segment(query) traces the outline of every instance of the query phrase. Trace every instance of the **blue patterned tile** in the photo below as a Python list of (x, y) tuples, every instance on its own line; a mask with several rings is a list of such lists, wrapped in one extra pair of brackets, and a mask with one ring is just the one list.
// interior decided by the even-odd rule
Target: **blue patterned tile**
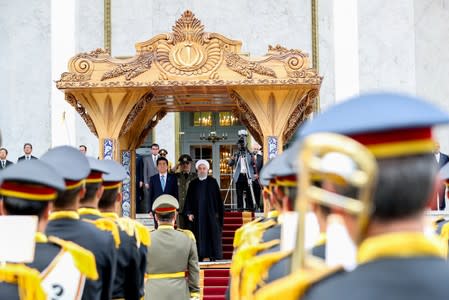
[(124, 151), (121, 158), (122, 160), (122, 164), (126, 170), (127, 172), (127, 176), (122, 185), (122, 193), (123, 197), (122, 202), (122, 215), (128, 217), (132, 216), (131, 215), (131, 168), (130, 170), (131, 162), (131, 152), (129, 151)]
[(270, 159), (276, 157), (278, 153), (278, 138), (275, 136), (268, 136), (268, 159)]
[(113, 140), (111, 139), (104, 139), (103, 144), (103, 159), (108, 160), (112, 160), (113, 158)]

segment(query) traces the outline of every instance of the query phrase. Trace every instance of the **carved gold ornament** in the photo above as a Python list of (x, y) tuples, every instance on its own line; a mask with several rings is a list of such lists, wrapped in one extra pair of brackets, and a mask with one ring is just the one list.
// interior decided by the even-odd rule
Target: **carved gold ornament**
[(222, 52), (219, 39), (210, 39), (210, 35), (204, 32), (204, 27), (191, 11), (185, 11), (181, 17), (173, 27), (173, 32), (167, 35), (167, 39), (160, 42), (156, 49), (157, 61), (160, 67), (166, 72), (176, 75), (199, 75), (210, 72), (219, 66), (222, 58)]

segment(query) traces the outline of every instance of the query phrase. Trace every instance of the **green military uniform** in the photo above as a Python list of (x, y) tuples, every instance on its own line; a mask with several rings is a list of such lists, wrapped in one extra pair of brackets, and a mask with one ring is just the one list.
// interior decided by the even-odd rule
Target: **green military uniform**
[[(186, 216), (182, 215), (184, 208), (187, 192), (190, 182), (196, 178), (197, 178), (197, 174), (192, 172), (186, 173), (181, 171), (174, 174), (177, 176), (178, 187), (178, 191), (179, 211), (177, 222), (178, 228), (185, 229), (189, 229), (188, 226), (189, 222), (186, 220)], [(192, 161), (191, 156), (184, 154), (179, 159), (179, 163), (191, 163)]]
[[(145, 299), (172, 300), (187, 300), (193, 297), (199, 298), (200, 287), (199, 286), (199, 273), (198, 258), (195, 239), (192, 233), (186, 230), (175, 230), (172, 225), (160, 224), (157, 230), (151, 232), (151, 244), (148, 248), (145, 290)], [(169, 195), (162, 195), (156, 199), (153, 205), (153, 211), (155, 211), (156, 215), (161, 214), (175, 212), (178, 207), (178, 201), (173, 197)]]

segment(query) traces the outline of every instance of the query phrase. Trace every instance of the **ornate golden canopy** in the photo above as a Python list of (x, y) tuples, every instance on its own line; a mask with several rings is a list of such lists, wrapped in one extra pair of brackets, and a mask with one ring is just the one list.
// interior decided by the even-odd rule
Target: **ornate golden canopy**
[(241, 42), (229, 39), (219, 34), (205, 32), (204, 27), (191, 11), (185, 11), (172, 28), (172, 32), (158, 35), (147, 41), (136, 44), (136, 56), (126, 59), (112, 58), (107, 51), (100, 49), (87, 53), (81, 53), (72, 58), (69, 63), (69, 71), (62, 74), (61, 79), (57, 81), (57, 87), (64, 91), (67, 100), (80, 114), (93, 133), (101, 139), (112, 139), (115, 146), (114, 153), (117, 158), (119, 149), (134, 149), (139, 146), (150, 129), (169, 111), (232, 111), (245, 124), (256, 139), (267, 147), (267, 137), (276, 137), (279, 145), (290, 138), (294, 130), (313, 110), (314, 101), (318, 95), (322, 78), (309, 66), (308, 55), (300, 50), (288, 49), (278, 45), (268, 47), (268, 53), (262, 57), (249, 57), (240, 53)]
[[(263, 145), (265, 158), (282, 150), (283, 145), (291, 136), (298, 125), (312, 113), (322, 80), (315, 70), (309, 67), (308, 55), (300, 50), (286, 48), (279, 45), (268, 47), (268, 53), (262, 57), (250, 57), (241, 53), (241, 42), (229, 39), (219, 34), (205, 32), (204, 27), (191, 11), (185, 11), (169, 33), (160, 34), (147, 41), (136, 44), (136, 54), (133, 58), (120, 59), (111, 57), (106, 50), (101, 49), (79, 54), (70, 59), (68, 69), (55, 84), (65, 93), (65, 99), (76, 109), (92, 132), (99, 137), (100, 157), (121, 160), (132, 175), (134, 168), (135, 150), (143, 141), (150, 130), (170, 111), (232, 111), (248, 129), (258, 142)], [(122, 205), (123, 213), (134, 215), (134, 176), (123, 184), (124, 197)]]

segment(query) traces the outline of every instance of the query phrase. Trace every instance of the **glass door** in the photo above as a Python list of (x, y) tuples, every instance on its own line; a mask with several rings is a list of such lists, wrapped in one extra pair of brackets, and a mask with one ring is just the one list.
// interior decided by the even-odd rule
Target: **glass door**
[(210, 164), (209, 175), (213, 175), (213, 157), (212, 153), (213, 153), (212, 145), (206, 144), (200, 145), (202, 144), (198, 145), (191, 145), (190, 148), (190, 154), (193, 160), (193, 162), (194, 166), (196, 162), (201, 159), (207, 160)]
[(219, 146), (219, 155), (220, 161), (219, 165), (220, 171), (219, 181), (220, 185), (221, 196), (226, 208), (232, 208), (235, 201), (235, 184), (232, 184), (233, 168), (228, 165), (229, 160), (233, 154), (237, 150), (237, 146), (234, 144), (223, 144)]

